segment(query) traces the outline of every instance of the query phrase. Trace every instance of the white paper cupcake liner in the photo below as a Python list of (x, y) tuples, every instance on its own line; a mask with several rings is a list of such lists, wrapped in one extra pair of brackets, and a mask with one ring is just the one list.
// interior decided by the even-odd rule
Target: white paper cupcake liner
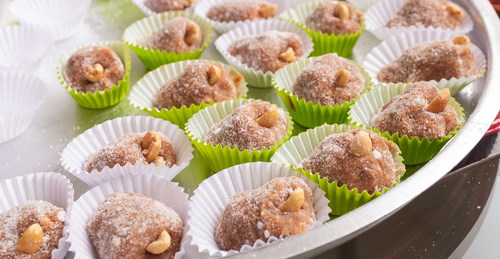
[(55, 259), (64, 258), (69, 246), (66, 241), (72, 213), (72, 208), (74, 200), (74, 191), (73, 186), (65, 176), (57, 173), (49, 172), (42, 172), (0, 181), (0, 213), (21, 205), (31, 200), (41, 200), (46, 201), (65, 210), (66, 214), (65, 219), (65, 225), (63, 235), (58, 244), (58, 248), (52, 251), (51, 257)]
[(273, 73), (269, 71), (265, 73), (259, 70), (256, 70), (243, 63), (233, 56), (229, 54), (228, 50), (232, 42), (244, 36), (260, 34), (268, 31), (275, 30), (279, 31), (292, 32), (298, 35), (302, 39), (304, 48), (304, 54), (299, 58), (302, 59), (306, 58), (312, 53), (314, 45), (311, 38), (305, 30), (291, 23), (275, 19), (267, 19), (265, 20), (257, 20), (234, 29), (220, 36), (215, 42), (215, 46), (229, 64), (236, 68), (244, 77), (247, 83), (252, 86), (263, 88), (272, 87), (272, 81)]
[(53, 39), (57, 41), (68, 38), (76, 34), (85, 17), (88, 10), (93, 0), (15, 0), (10, 6), (10, 13), (19, 23), (36, 26), (45, 29), (51, 34)]
[[(193, 156), (193, 151), (192, 144), (189, 139), (180, 128), (164, 120), (143, 116), (130, 116), (117, 118), (96, 126), (86, 131), (68, 144), (63, 151), (61, 155), (61, 165), (68, 171), (92, 187), (96, 186), (112, 179), (123, 176), (139, 174), (152, 174), (159, 175), (167, 179), (171, 180), (183, 169), (188, 165)], [(176, 157), (176, 164), (169, 168), (165, 166), (156, 167), (153, 162), (148, 165), (140, 163), (133, 165), (128, 163), (124, 166), (117, 165), (112, 168), (106, 167), (100, 172), (95, 170), (88, 174), (83, 167), (84, 162), (89, 155), (95, 152), (113, 140), (130, 133), (139, 133), (148, 131), (163, 132), (169, 139), (173, 145)]]
[[(70, 244), (69, 251), (75, 253), (75, 259), (84, 258), (99, 258), (86, 232), (86, 228), (89, 217), (106, 198), (110, 195), (117, 192), (130, 192), (140, 194), (163, 203), (174, 210), (180, 217), (183, 221), (184, 226), (183, 235), (185, 237), (186, 229), (186, 216), (189, 208), (188, 201), (188, 195), (184, 192), (184, 188), (178, 186), (178, 183), (172, 182), (157, 175), (130, 175), (111, 180), (93, 188), (81, 196), (75, 203), (73, 210), (73, 216), (71, 219), (71, 225), (68, 231), (68, 237), (67, 242)], [(183, 255), (185, 251), (181, 250), (176, 253), (175, 258), (180, 259)]]
[(394, 27), (390, 28), (384, 27), (387, 23), (398, 11), (405, 3), (408, 0), (380, 0), (366, 11), (365, 15), (366, 23), (366, 29), (382, 41), (392, 36), (405, 32), (423, 30), (432, 30), (450, 32), (455, 36), (468, 33), (473, 29), (473, 21), (469, 14), (462, 8), (464, 15), (460, 22), (460, 27), (453, 30), (449, 28), (447, 30), (440, 27), (436, 28), (431, 26), (426, 28), (422, 26), (399, 27), (399, 28)]
[(36, 113), (45, 100), (47, 94), (47, 90), (45, 84), (35, 76), (27, 74), (15, 72), (0, 72), (0, 143), (2, 143), (12, 139), (22, 134), (27, 129)]
[[(377, 76), (380, 70), (401, 56), (405, 50), (410, 48), (420, 43), (428, 41), (434, 41), (451, 40), (457, 35), (450, 31), (432, 31), (421, 30), (408, 32), (394, 36), (382, 42), (370, 51), (363, 61), (363, 65), (375, 84), (379, 83)], [(449, 88), (451, 95), (455, 95), (457, 93), (469, 84), (478, 79), (477, 75), (472, 77), (451, 78), (450, 80), (442, 79), (438, 82), (434, 80), (429, 81), (440, 89)], [(476, 63), (477, 68), (484, 70), (486, 66), (486, 60), (485, 56), (477, 46), (471, 43), (470, 47)]]
[[(149, 16), (157, 14), (158, 13), (148, 8), (145, 4), (145, 0), (130, 0), (140, 9), (142, 10), (145, 15)], [(194, 10), (194, 6), (197, 4), (195, 2), (191, 7), (184, 9), (184, 11), (188, 11), (192, 12)], [(204, 1), (202, 0), (196, 0), (199, 1)], [(182, 11), (183, 10), (178, 10), (178, 11)]]
[(367, 11), (370, 7), (377, 3), (380, 0), (347, 0), (347, 2), (348, 2), (354, 6), (357, 9), (363, 12)]
[[(189, 64), (197, 62), (199, 60), (188, 60), (186, 61), (180, 61), (162, 66), (148, 73), (136, 83), (131, 92), (129, 98), (131, 105), (141, 110), (144, 110), (156, 116), (161, 116), (161, 111), (156, 108), (153, 103), (154, 98), (159, 90), (164, 86), (167, 81), (183, 72)], [(248, 91), (245, 80), (242, 80), (237, 87), (237, 92), (239, 93), (236, 98), (241, 98), (245, 97)], [(225, 69), (233, 80), (234, 80), (237, 75), (230, 72), (235, 68), (217, 61), (210, 61), (213, 62), (220, 63)], [(180, 109), (174, 109), (180, 113), (178, 117), (184, 117), (182, 113), (182, 108)], [(172, 116), (176, 112), (171, 109)], [(167, 109), (163, 109), (164, 111), (168, 113)], [(190, 108), (189, 106), (184, 108)], [(180, 118), (179, 121), (183, 121)], [(190, 116), (186, 120), (190, 118)]]
[[(199, 0), (194, 9), (194, 12), (202, 17), (206, 18), (210, 23), (216, 33), (220, 35), (225, 33), (238, 27), (252, 23), (252, 20), (248, 20), (235, 22), (220, 22), (212, 20), (207, 18), (207, 14), (212, 7), (213, 6), (221, 2), (228, 1), (226, 0)], [(272, 4), (277, 4), (277, 10), (274, 16), (276, 18), (278, 18), (280, 13), (286, 10), (289, 6), (286, 0), (266, 0)], [(259, 20), (255, 18), (253, 21)], [(264, 19), (259, 19), (261, 20), (266, 20)]]
[(52, 40), (50, 34), (44, 30), (39, 29), (33, 26), (28, 26), (23, 25), (19, 26), (10, 26), (0, 27), (0, 71), (16, 71), (30, 73), (34, 73), (37, 69), (45, 56), (52, 46)]
[(329, 219), (328, 213), (331, 211), (328, 205), (329, 201), (317, 184), (313, 182), (308, 178), (302, 175), (302, 173), (291, 168), (269, 163), (257, 162), (238, 165), (224, 170), (212, 176), (200, 184), (191, 199), (191, 208), (188, 213), (187, 228), (186, 235), (192, 238), (191, 245), (197, 246), (200, 253), (207, 253), (211, 256), (219, 257), (223, 257), (249, 251), (255, 249), (274, 243), (280, 240), (278, 237), (271, 236), (266, 243), (261, 240), (256, 241), (253, 246), (245, 245), (238, 251), (233, 250), (227, 251), (220, 250), (215, 241), (214, 235), (215, 227), (228, 202), (230, 197), (239, 192), (256, 189), (275, 178), (294, 176), (301, 178), (311, 188), (313, 195), (314, 208), (316, 213), (316, 221), (309, 227), (311, 229), (319, 226)]

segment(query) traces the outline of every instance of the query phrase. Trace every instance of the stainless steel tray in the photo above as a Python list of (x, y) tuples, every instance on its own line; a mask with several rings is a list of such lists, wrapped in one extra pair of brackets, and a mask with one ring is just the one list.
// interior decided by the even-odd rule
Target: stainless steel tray
[[(414, 175), (400, 184), (392, 190), (373, 201), (341, 217), (334, 219), (321, 227), (267, 247), (236, 256), (244, 258), (255, 258), (310, 257), (337, 246), (355, 237), (392, 214), (435, 183), (447, 173), (476, 145), (488, 128), (500, 108), (500, 104), (497, 100), (499, 93), (500, 75), (491, 71), (499, 71), (500, 43), (500, 23), (493, 9), (487, 0), (455, 1), (467, 9), (475, 21), (474, 31), (469, 34), (471, 39), (487, 56), (488, 65), (485, 77), (468, 86), (455, 97), (464, 106), (467, 122), (462, 129), (437, 156)], [(19, 137), (6, 143), (0, 144), (0, 178), (5, 179), (34, 172), (51, 171), (65, 174), (74, 183), (76, 199), (90, 188), (87, 185), (67, 172), (60, 166), (59, 157), (62, 150), (71, 140), (86, 130), (107, 120), (127, 115), (147, 115), (143, 112), (135, 109), (125, 100), (113, 107), (102, 110), (89, 110), (79, 107), (57, 80), (55, 65), (63, 51), (71, 47), (87, 43), (106, 40), (120, 40), (124, 29), (133, 22), (144, 17), (141, 11), (129, 0), (95, 0), (84, 24), (76, 36), (66, 41), (56, 42), (48, 55), (43, 62), (37, 74), (47, 85), (49, 92), (48, 98), (37, 114), (33, 122), (26, 132)], [(352, 54), (352, 58), (360, 63), (368, 52), (381, 41), (366, 31), (361, 37)], [(191, 165), (186, 173), (178, 181), (191, 193), (199, 183), (191, 179), (194, 174), (207, 174), (207, 168), (198, 154), (198, 163)], [(262, 89), (250, 88), (249, 96), (267, 100), (285, 107), (274, 89)], [(137, 57), (132, 53), (131, 87), (136, 83), (147, 71)], [(201, 58), (224, 61), (222, 57), (215, 49), (212, 42)], [(2, 25), (10, 23), (9, 17), (4, 15), (1, 20)]]

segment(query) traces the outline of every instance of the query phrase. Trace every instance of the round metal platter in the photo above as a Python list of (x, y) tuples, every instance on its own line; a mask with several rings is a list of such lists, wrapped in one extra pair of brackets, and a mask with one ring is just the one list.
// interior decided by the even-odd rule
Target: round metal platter
[[(332, 220), (320, 227), (266, 247), (234, 256), (240, 258), (270, 258), (311, 257), (344, 243), (388, 217), (438, 181), (466, 156), (484, 135), (500, 108), (500, 102), (496, 101), (500, 93), (500, 74), (491, 71), (500, 71), (499, 59), (500, 55), (500, 22), (490, 3), (484, 0), (455, 1), (467, 10), (474, 19), (474, 30), (468, 35), (472, 42), (480, 48), (487, 57), (487, 70), (484, 77), (463, 89), (455, 98), (461, 103), (466, 114), (466, 123), (462, 129), (435, 158), (422, 167), (419, 171), (385, 194), (365, 205), (347, 214)], [(148, 115), (131, 106), (126, 98), (114, 107), (101, 110), (90, 110), (80, 107), (76, 103), (58, 81), (56, 71), (56, 63), (66, 49), (88, 43), (107, 40), (121, 40), (124, 29), (137, 20), (146, 16), (129, 0), (94, 0), (86, 19), (76, 36), (64, 41), (56, 42), (42, 63), (36, 75), (45, 82), (49, 91), (48, 97), (38, 112), (29, 128), (20, 136), (8, 142), (0, 144), (0, 180), (36, 172), (52, 171), (66, 175), (74, 185), (76, 199), (91, 188), (80, 180), (64, 170), (59, 161), (61, 152), (70, 141), (89, 128), (113, 118), (131, 115)], [(195, 158), (188, 168), (174, 179), (190, 193), (197, 187), (201, 179), (211, 173), (200, 154), (195, 152)], [(350, 58), (360, 63), (371, 49), (380, 43), (378, 39), (366, 31), (360, 38)], [(266, 100), (284, 107), (283, 103), (274, 89), (259, 89), (250, 87), (249, 97)], [(132, 66), (130, 86), (132, 86), (148, 71), (132, 51)], [(224, 61), (215, 48), (213, 41), (200, 58)], [(4, 7), (1, 19), (1, 25), (14, 23)], [(195, 258), (201, 257), (191, 248), (187, 256)]]

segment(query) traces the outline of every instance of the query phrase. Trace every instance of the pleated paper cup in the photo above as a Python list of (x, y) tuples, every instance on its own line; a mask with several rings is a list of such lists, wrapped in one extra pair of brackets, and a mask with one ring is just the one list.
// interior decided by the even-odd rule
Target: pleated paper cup
[[(244, 25), (246, 26), (253, 22), (251, 20), (247, 20), (235, 22), (220, 22), (212, 20), (207, 18), (207, 14), (212, 7), (217, 4), (228, 0), (198, 0), (198, 1), (194, 9), (194, 13), (208, 20), (217, 34), (221, 35), (227, 32), (236, 28)], [(286, 10), (288, 6), (287, 0), (266, 0), (271, 4), (277, 4), (277, 10), (274, 17), (278, 17), (280, 13)], [(255, 18), (253, 21), (259, 20)], [(266, 20), (264, 19), (259, 19), (261, 20)]]
[(320, 56), (329, 53), (336, 53), (340, 56), (345, 57), (349, 56), (358, 39), (364, 30), (366, 22), (362, 21), (360, 30), (349, 34), (340, 34), (338, 35), (326, 33), (309, 28), (305, 25), (308, 15), (315, 11), (321, 3), (326, 0), (320, 0), (318, 1), (308, 2), (297, 6), (288, 10), (279, 16), (280, 18), (288, 22), (290, 22), (304, 29), (309, 35), (311, 37), (314, 44), (314, 50), (311, 54), (311, 56)]
[[(193, 157), (193, 149), (188, 138), (181, 129), (167, 121), (150, 117), (142, 116), (130, 116), (117, 118), (96, 126), (86, 131), (71, 142), (66, 146), (61, 155), (61, 165), (68, 171), (92, 187), (96, 186), (112, 179), (123, 176), (141, 174), (151, 174), (158, 175), (170, 180), (174, 178), (178, 173), (187, 166)], [(94, 153), (106, 145), (113, 140), (121, 137), (126, 134), (147, 132), (152, 131), (164, 133), (172, 143), (175, 152), (176, 162), (170, 169), (166, 165), (157, 167), (152, 163), (146, 165), (139, 163), (133, 166), (130, 162), (123, 166), (117, 164), (112, 168), (106, 167), (100, 172), (94, 170), (90, 173), (86, 172), (83, 166), (86, 159), (90, 154)]]
[(257, 240), (252, 246), (246, 244), (238, 251), (233, 250), (227, 251), (220, 250), (215, 241), (214, 232), (219, 219), (223, 212), (231, 196), (239, 192), (253, 190), (259, 188), (273, 179), (279, 177), (288, 177), (293, 176), (301, 178), (310, 187), (313, 194), (314, 209), (316, 213), (316, 219), (310, 227), (310, 229), (316, 228), (328, 220), (330, 209), (328, 206), (329, 201), (319, 186), (308, 178), (302, 175), (300, 171), (270, 163), (256, 162), (258, 163), (249, 163), (235, 166), (222, 171), (209, 178), (200, 184), (199, 188), (194, 191), (194, 195), (191, 199), (191, 208), (188, 213), (188, 228), (186, 235), (192, 238), (191, 244), (197, 247), (200, 253), (204, 253), (214, 257), (223, 257), (246, 252), (255, 249), (280, 241), (279, 237), (272, 236), (268, 239), (267, 243), (261, 240)]
[[(404, 165), (414, 165), (426, 162), (435, 157), (450, 139), (456, 134), (463, 124), (465, 120), (465, 115), (461, 106), (452, 96), (448, 103), (454, 108), (458, 116), (459, 124), (456, 128), (441, 139), (436, 138), (431, 141), (427, 137), (420, 140), (416, 136), (410, 139), (407, 135), (400, 136), (396, 133), (391, 135), (387, 132), (382, 132), (381, 135), (397, 144), (401, 150), (401, 155), (404, 159)], [(368, 129), (372, 128), (372, 119), (386, 103), (396, 96), (401, 94), (412, 84), (388, 84), (374, 88), (362, 95), (351, 108), (348, 120), (354, 125)]]
[[(178, 11), (176, 12), (167, 12), (150, 16), (136, 22), (129, 26), (125, 31), (123, 35), (123, 40), (137, 55), (143, 63), (149, 70), (153, 70), (163, 65), (183, 60), (189, 60), (198, 59), (209, 44), (212, 38), (212, 28), (207, 20), (193, 13), (189, 12)], [(151, 35), (155, 32), (160, 30), (171, 20), (176, 17), (183, 17), (189, 19), (197, 24), (200, 28), (202, 32), (202, 47), (193, 52), (179, 53), (151, 49), (140, 44), (139, 41)]]
[(22, 25), (20, 26), (10, 26), (0, 27), (0, 71), (14, 71), (30, 73), (35, 73), (43, 59), (50, 49), (52, 45), (52, 40), (50, 34), (44, 30), (31, 26)]
[[(151, 16), (156, 14), (158, 13), (150, 9), (145, 5), (145, 1), (147, 0), (132, 0), (133, 3), (147, 16)], [(194, 9), (194, 6), (196, 3), (190, 7), (185, 9), (184, 11), (191, 11), (191, 13)], [(202, 0), (197, 0), (200, 1), (204, 1)]]
[(368, 9), (379, 1), (380, 0), (347, 0), (349, 3), (359, 10), (364, 12), (368, 10)]
[(293, 128), (293, 122), (288, 113), (279, 108), (278, 111), (284, 113), (288, 124), (286, 133), (281, 140), (269, 148), (263, 148), (262, 152), (256, 149), (239, 151), (238, 145), (231, 149), (229, 145), (222, 147), (221, 143), (215, 146), (211, 143), (205, 142), (204, 138), (209, 129), (215, 124), (229, 115), (238, 107), (256, 101), (253, 99), (237, 99), (222, 102), (206, 108), (197, 113), (190, 119), (186, 125), (186, 133), (191, 140), (202, 155), (209, 166), (214, 172), (218, 172), (224, 169), (235, 165), (252, 162), (264, 161), (269, 161), (276, 150), (284, 142), (290, 138)]
[(71, 223), (72, 210), (74, 199), (74, 191), (73, 186), (65, 176), (57, 173), (49, 172), (39, 172), (41, 173), (30, 174), (0, 181), (0, 214), (18, 206), (22, 205), (31, 200), (41, 200), (49, 202), (53, 205), (63, 209), (66, 213), (65, 218), (65, 225), (62, 238), (58, 241), (58, 248), (53, 250), (51, 254), (51, 258), (64, 258), (67, 252), (69, 246), (66, 242), (68, 235), (68, 229)]
[(396, 185), (400, 180), (405, 171), (405, 167), (403, 163), (403, 159), (399, 154), (401, 150), (391, 150), (394, 160), (398, 166), (398, 170), (396, 182), (380, 191), (376, 191), (370, 195), (366, 190), (359, 194), (357, 188), (349, 190), (345, 184), (339, 188), (336, 181), (329, 183), (327, 177), (321, 178), (318, 173), (312, 174), (310, 170), (304, 172), (302, 165), (303, 160), (312, 154), (314, 150), (324, 139), (333, 134), (345, 133), (358, 127), (343, 124), (341, 125), (336, 124), (332, 125), (325, 125), (308, 130), (293, 137), (282, 146), (280, 147), (271, 160), (274, 163), (303, 171), (303, 175), (309, 177), (313, 182), (318, 183), (321, 189), (326, 193), (325, 195), (330, 201), (329, 205), (332, 210), (331, 214), (336, 215), (342, 215), (357, 208), (378, 197)]
[[(406, 50), (420, 43), (428, 41), (436, 41), (451, 40), (456, 36), (450, 31), (429, 31), (421, 30), (400, 34), (392, 37), (384, 41), (370, 51), (363, 61), (363, 65), (366, 69), (375, 84), (379, 83), (377, 76), (381, 69), (400, 57), (404, 52)], [(469, 76), (471, 77), (452, 78), (448, 80), (443, 78), (438, 82), (434, 80), (428, 81), (440, 89), (449, 88), (451, 95), (455, 95), (466, 86), (479, 78), (478, 76)], [(485, 56), (477, 46), (471, 43), (470, 47), (476, 63), (477, 68), (484, 70), (486, 66), (486, 60)]]
[(302, 39), (304, 48), (304, 54), (299, 58), (302, 59), (307, 58), (313, 50), (313, 43), (308, 34), (299, 27), (293, 24), (275, 19), (267, 19), (265, 20), (258, 20), (234, 29), (222, 35), (216, 40), (215, 45), (218, 50), (229, 64), (236, 68), (244, 77), (247, 83), (252, 86), (262, 88), (272, 87), (272, 81), (273, 73), (269, 71), (265, 73), (260, 70), (256, 70), (243, 63), (235, 57), (229, 54), (229, 48), (231, 44), (240, 38), (250, 35), (257, 35), (268, 31), (275, 30), (285, 32), (291, 32), (297, 34)]
[[(106, 41), (103, 42), (88, 44), (71, 48), (65, 51), (58, 62), (56, 69), (58, 78), (61, 83), (80, 106), (90, 109), (101, 109), (113, 106), (119, 103), (127, 94), (129, 90), (129, 81), (131, 65), (130, 54), (129, 50), (125, 44), (120, 41)], [(123, 78), (118, 83), (118, 85), (113, 85), (111, 90), (107, 89), (100, 91), (93, 92), (95, 93), (79, 91), (71, 87), (64, 77), (64, 72), (63, 72), (68, 61), (75, 52), (80, 49), (87, 46), (95, 46), (100, 45), (107, 46), (117, 54), (123, 64), (125, 71)]]
[(27, 129), (36, 113), (44, 102), (47, 95), (47, 90), (44, 82), (32, 75), (16, 72), (0, 72), (0, 143), (6, 142), (22, 134)]
[(393, 27), (389, 28), (385, 26), (389, 20), (393, 17), (406, 2), (408, 0), (381, 0), (369, 8), (365, 14), (366, 24), (366, 29), (379, 39), (384, 40), (401, 33), (421, 30), (436, 31), (443, 31), (448, 32), (455, 36), (462, 34), (466, 34), (473, 30), (473, 21), (469, 14), (462, 8), (455, 4), (458, 8), (462, 9), (464, 15), (460, 22), (460, 27), (453, 30), (449, 28), (445, 29), (438, 27), (436, 28), (431, 26), (427, 27), (421, 26), (399, 27)]
[[(131, 175), (117, 178), (103, 183), (93, 188), (81, 196), (76, 202), (73, 208), (73, 216), (71, 220), (71, 225), (68, 231), (68, 237), (67, 242), (70, 244), (69, 251), (75, 253), (75, 259), (98, 259), (99, 257), (92, 244), (86, 232), (88, 218), (107, 197), (117, 192), (128, 192), (140, 194), (144, 196), (158, 201), (173, 209), (180, 217), (184, 222), (183, 237), (186, 232), (186, 216), (189, 208), (188, 201), (188, 195), (184, 192), (184, 188), (178, 186), (178, 183), (172, 182), (158, 175), (143, 175)], [(179, 259), (184, 255), (185, 251), (181, 250), (176, 253), (175, 258)], [(182, 248), (185, 239), (184, 237), (180, 247)]]
[(54, 40), (58, 41), (66, 39), (76, 34), (81, 26), (88, 10), (89, 10), (92, 0), (15, 0), (10, 6), (10, 12), (14, 18), (22, 25), (31, 25), (45, 30), (49, 32)]
[[(159, 67), (155, 70), (148, 73), (134, 86), (129, 97), (131, 105), (150, 114), (155, 117), (170, 121), (178, 126), (182, 129), (184, 129), (186, 122), (198, 111), (214, 104), (216, 102), (206, 103), (202, 103), (199, 105), (183, 106), (179, 108), (174, 107), (170, 109), (164, 108), (160, 110), (154, 106), (153, 101), (157, 93), (165, 84), (169, 80), (175, 77), (184, 71), (188, 65), (197, 62), (197, 60), (188, 60), (186, 61), (181, 61)], [(237, 98), (244, 98), (248, 90), (246, 83), (243, 79), (237, 87), (238, 94)], [(221, 64), (230, 75), (233, 80), (237, 77), (242, 76), (230, 66), (216, 61), (210, 61)]]
[[(349, 102), (345, 101), (341, 104), (336, 103), (333, 107), (329, 104), (323, 105), (319, 103), (314, 105), (312, 101), (306, 102), (305, 98), (299, 99), (298, 96), (292, 93), (292, 87), (295, 80), (307, 65), (314, 62), (318, 57), (312, 57), (295, 62), (288, 65), (276, 72), (273, 77), (273, 85), (283, 101), (287, 109), (295, 121), (305, 127), (312, 128), (325, 124), (342, 124), (347, 122), (347, 113), (352, 105), (358, 97), (353, 99)], [(365, 78), (365, 89), (368, 90), (371, 84), (371, 79), (362, 67), (352, 61), (351, 62), (357, 66)]]

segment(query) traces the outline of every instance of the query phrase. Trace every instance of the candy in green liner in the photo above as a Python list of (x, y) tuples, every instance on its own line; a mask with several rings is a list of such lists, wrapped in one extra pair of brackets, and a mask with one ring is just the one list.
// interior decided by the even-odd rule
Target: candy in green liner
[[(437, 155), (437, 154), (450, 139), (458, 132), (465, 120), (465, 115), (461, 106), (452, 96), (447, 103), (452, 106), (458, 115), (459, 123), (455, 130), (450, 132), (441, 139), (436, 138), (431, 141), (426, 137), (421, 140), (417, 137), (410, 138), (406, 135), (400, 136), (396, 133), (390, 136), (388, 132), (384, 132), (380, 135), (396, 143), (400, 147), (402, 156), (405, 160), (405, 165), (417, 165), (428, 161)], [(378, 113), (382, 106), (398, 95), (404, 92), (412, 84), (403, 84), (395, 84), (381, 85), (372, 89), (361, 96), (351, 108), (349, 112), (349, 122), (354, 125), (358, 125), (367, 129), (371, 129), (372, 125), (372, 118)]]
[(298, 26), (281, 20), (273, 19), (259, 19), (243, 25), (232, 30), (218, 37), (215, 43), (217, 49), (228, 63), (234, 67), (242, 74), (249, 85), (260, 88), (267, 88), (272, 87), (272, 78), (274, 73), (270, 71), (264, 72), (249, 66), (236, 57), (231, 55), (229, 51), (232, 44), (242, 38), (252, 35), (258, 35), (268, 33), (271, 31), (277, 31), (281, 33), (292, 33), (297, 35), (301, 38), (303, 45), (303, 55), (300, 56), (300, 60), (306, 58), (313, 50), (313, 43), (309, 35), (302, 29)]
[[(123, 40), (137, 55), (149, 70), (154, 70), (162, 65), (178, 61), (198, 59), (209, 44), (212, 38), (212, 27), (205, 19), (193, 13), (179, 11), (181, 12), (170, 12), (162, 13), (150, 16), (136, 22), (129, 26), (125, 31), (123, 35)], [(138, 42), (146, 37), (163, 28), (166, 23), (178, 16), (187, 18), (198, 24), (202, 33), (202, 47), (193, 52), (179, 53), (155, 50), (139, 45)]]
[[(319, 103), (314, 105), (312, 101), (306, 102), (304, 98), (298, 99), (297, 95), (292, 95), (292, 87), (295, 80), (305, 67), (309, 64), (314, 62), (319, 57), (313, 57), (295, 62), (288, 65), (276, 72), (272, 81), (274, 86), (287, 108), (287, 109), (295, 121), (304, 126), (311, 128), (325, 124), (342, 124), (347, 122), (349, 107), (354, 104), (355, 100), (353, 99), (349, 102), (345, 102), (341, 105), (337, 104), (333, 107), (327, 103), (324, 107)], [(365, 79), (365, 89), (369, 89), (371, 83), (371, 79), (362, 67), (352, 61), (359, 69)]]
[[(309, 155), (313, 153), (314, 149), (319, 146), (320, 142), (332, 134), (344, 133), (357, 128), (353, 126), (333, 124), (335, 125), (323, 125), (299, 134), (283, 144), (274, 155), (271, 160), (273, 163), (291, 167), (298, 170), (302, 170), (304, 175), (320, 185), (320, 188), (326, 192), (326, 196), (330, 201), (329, 205), (332, 210), (331, 214), (336, 215), (342, 215), (358, 207), (363, 205), (387, 191), (397, 184), (395, 183), (391, 186), (384, 188), (382, 192), (376, 191), (371, 195), (365, 190), (360, 194), (356, 188), (349, 190), (346, 184), (338, 188), (336, 181), (329, 184), (327, 177), (320, 178), (319, 173), (311, 174), (310, 170), (305, 172), (302, 169), (302, 163)], [(394, 160), (397, 164), (398, 170), (396, 182), (398, 182), (405, 171), (405, 167), (402, 162), (402, 158), (399, 154), (399, 150), (391, 150)]]
[[(148, 73), (141, 79), (137, 83), (133, 88), (129, 97), (130, 104), (135, 107), (148, 113), (157, 118), (161, 118), (169, 121), (177, 125), (182, 129), (184, 129), (186, 123), (194, 114), (208, 106), (215, 104), (215, 102), (208, 103), (202, 103), (199, 105), (183, 106), (179, 108), (174, 107), (170, 109), (165, 109), (158, 110), (153, 103), (153, 99), (161, 87), (168, 81), (184, 71), (188, 65), (197, 62), (197, 60), (188, 60), (186, 61), (181, 61), (166, 65)], [(210, 61), (223, 65), (226, 70), (234, 81), (239, 81), (236, 86), (239, 94), (236, 98), (244, 98), (248, 90), (245, 80), (243, 78), (235, 69), (228, 65), (215, 61)]]
[[(253, 99), (235, 99), (216, 104), (200, 111), (191, 118), (186, 125), (186, 133), (203, 156), (210, 167), (213, 171), (218, 172), (226, 168), (236, 165), (244, 163), (262, 161), (269, 161), (277, 148), (291, 136), (293, 128), (293, 123), (292, 119), (287, 112), (283, 111), (287, 122), (287, 127), (286, 132), (282, 139), (270, 148), (263, 148), (261, 152), (256, 149), (239, 151), (238, 145), (231, 149), (229, 145), (224, 147), (220, 144), (215, 146), (210, 143), (205, 142), (204, 138), (206, 134), (213, 125), (225, 118), (240, 106), (256, 101)], [(279, 107), (277, 111), (282, 111)]]
[(301, 4), (284, 12), (280, 16), (281, 19), (298, 25), (306, 31), (312, 39), (314, 44), (314, 50), (310, 56), (318, 56), (329, 53), (336, 53), (340, 56), (345, 57), (349, 56), (357, 41), (365, 28), (365, 21), (361, 20), (361, 26), (360, 30), (354, 33), (337, 35), (333, 34), (325, 33), (308, 28), (305, 24), (308, 15), (312, 13), (324, 0), (323, 0)]
[[(106, 41), (96, 43), (88, 44), (71, 48), (64, 52), (57, 64), (57, 75), (60, 82), (67, 90), (80, 106), (91, 109), (103, 109), (117, 104), (127, 95), (129, 88), (129, 78), (131, 66), (130, 53), (128, 48), (122, 41)], [(103, 45), (108, 47), (115, 52), (120, 59), (124, 66), (125, 72), (123, 79), (118, 82), (118, 85), (113, 85), (111, 90), (107, 89), (100, 91), (96, 91), (95, 93), (79, 91), (71, 88), (64, 78), (63, 73), (65, 67), (72, 54), (84, 47), (96, 45)]]

